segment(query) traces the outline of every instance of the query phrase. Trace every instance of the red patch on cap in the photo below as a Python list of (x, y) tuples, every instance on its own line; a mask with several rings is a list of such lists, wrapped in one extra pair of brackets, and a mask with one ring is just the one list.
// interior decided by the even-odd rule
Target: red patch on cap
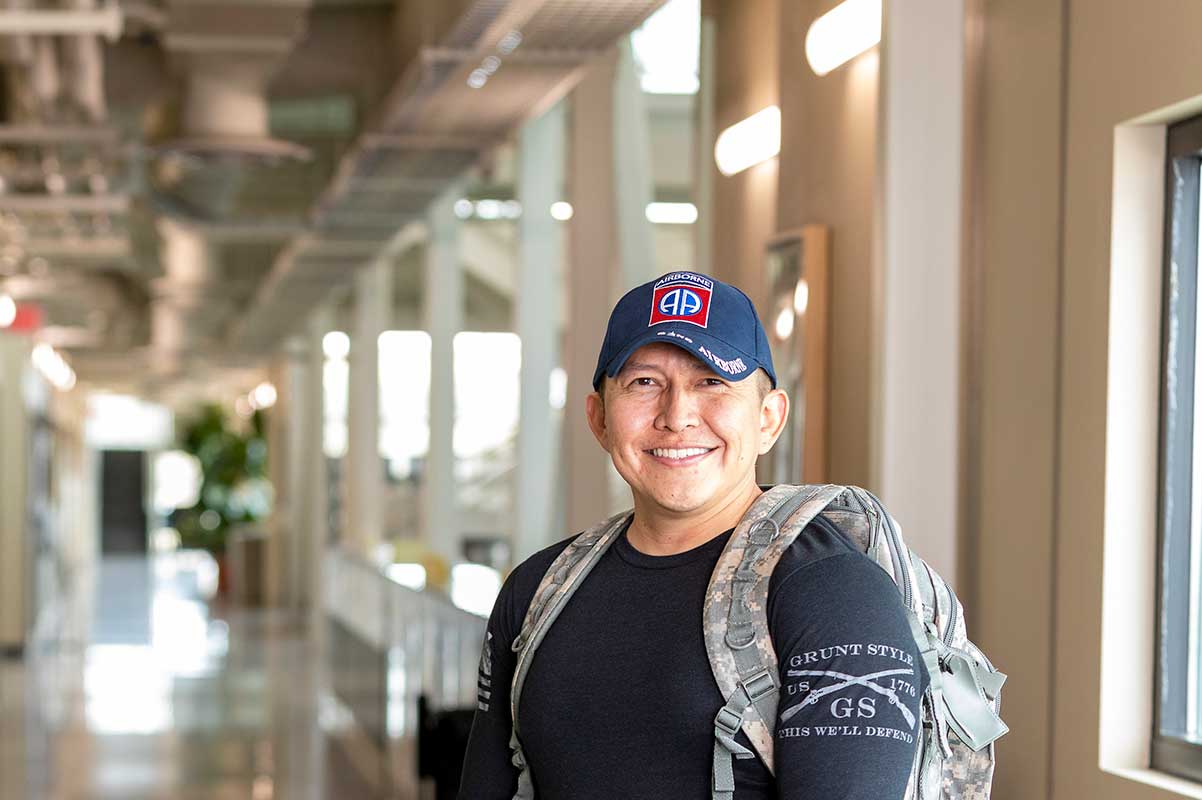
[(703, 328), (707, 327), (709, 309), (712, 290), (692, 284), (675, 283), (655, 288), (653, 292), (653, 300), (649, 327), (664, 322), (686, 322)]

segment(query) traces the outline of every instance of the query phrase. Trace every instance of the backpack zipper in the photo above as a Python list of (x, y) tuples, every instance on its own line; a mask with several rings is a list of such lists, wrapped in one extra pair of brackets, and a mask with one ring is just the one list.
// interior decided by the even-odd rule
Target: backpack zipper
[(867, 492), (874, 502), (884, 528), (890, 537), (892, 553), (896, 559), (902, 575), (902, 591), (904, 602), (908, 609), (913, 609), (912, 584), (912, 577), (910, 571), (908, 547), (903, 554), (900, 538), (893, 526), (889, 516), (878, 499), (871, 492)]
[[(958, 599), (951, 587), (944, 582), (945, 587), (948, 591), (950, 603), (949, 622), (942, 638), (945, 645), (951, 647), (954, 636), (959, 611), (958, 606)], [(934, 578), (934, 573), (926, 562), (922, 561), (923, 565), (927, 572), (932, 585), (932, 589), (936, 606), (936, 610), (938, 613), (938, 591), (935, 587)]]

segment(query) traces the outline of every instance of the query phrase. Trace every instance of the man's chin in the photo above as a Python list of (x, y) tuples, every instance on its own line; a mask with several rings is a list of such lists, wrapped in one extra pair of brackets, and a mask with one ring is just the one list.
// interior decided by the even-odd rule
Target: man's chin
[(666, 511), (681, 514), (687, 514), (703, 508), (712, 497), (712, 492), (691, 491), (682, 493), (652, 493), (645, 495), (646, 501)]

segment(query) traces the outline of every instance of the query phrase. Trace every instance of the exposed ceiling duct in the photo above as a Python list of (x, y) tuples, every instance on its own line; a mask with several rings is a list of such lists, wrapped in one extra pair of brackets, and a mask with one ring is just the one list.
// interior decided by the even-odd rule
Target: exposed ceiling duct
[(169, 1), (165, 46), (185, 75), (185, 99), (180, 121), (180, 136), (164, 144), (161, 150), (208, 159), (272, 160), (306, 158), (311, 154), (304, 146), (270, 136), (267, 90), (269, 82), (304, 33), (310, 4), (304, 0), (280, 4), (217, 0), (213, 2)]
[(533, 116), (567, 93), (585, 66), (639, 24), (664, 0), (140, 0), (60, 0), (58, 9), (34, 12), (0, 0), (0, 61), (6, 93), (0, 126), (0, 281), (33, 278), (50, 327), (44, 332), (64, 348), (83, 381), (129, 379), (128, 388), (179, 390), (181, 376), (245, 367), (280, 345), (316, 305), (348, 286), (357, 269), (414, 242), (430, 202)]
[[(474, 2), (438, 3), (426, 1), (398, 5), (402, 71), (315, 206), (312, 217), (318, 233), (383, 242), (401, 226), (423, 219), (429, 204), (482, 155), (509, 136), (522, 122), (549, 107), (571, 89), (588, 63), (612, 47), (662, 4), (663, 0), (614, 0), (602, 4), (589, 0), (479, 0)], [(254, 352), (273, 347), (313, 305), (299, 305), (290, 286), (311, 283), (293, 259), (281, 259), (269, 274), (271, 292), (260, 291), (231, 333), (230, 346)], [(458, 14), (448, 14), (448, 6), (457, 6)]]

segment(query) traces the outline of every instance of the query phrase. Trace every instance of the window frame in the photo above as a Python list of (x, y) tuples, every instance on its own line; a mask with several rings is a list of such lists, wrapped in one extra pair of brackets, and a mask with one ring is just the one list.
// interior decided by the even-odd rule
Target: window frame
[[(1202, 745), (1175, 735), (1161, 733), (1166, 714), (1182, 715), (1180, 727), (1184, 730), (1189, 663), (1191, 506), (1195, 403), (1198, 320), (1199, 203), (1202, 192), (1202, 115), (1168, 126), (1166, 136), (1164, 248), (1161, 331), (1156, 600), (1151, 768), (1191, 780), (1202, 781)], [(1177, 674), (1167, 678), (1162, 672), (1171, 667)], [(1187, 265), (1178, 271), (1175, 264)]]

